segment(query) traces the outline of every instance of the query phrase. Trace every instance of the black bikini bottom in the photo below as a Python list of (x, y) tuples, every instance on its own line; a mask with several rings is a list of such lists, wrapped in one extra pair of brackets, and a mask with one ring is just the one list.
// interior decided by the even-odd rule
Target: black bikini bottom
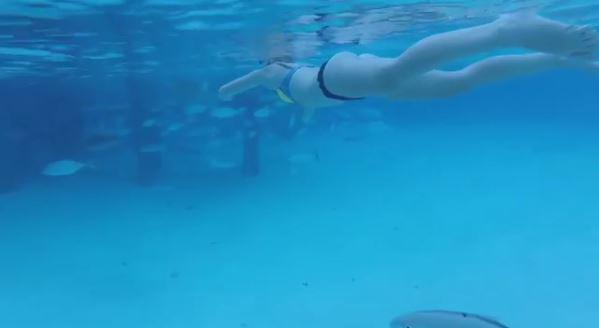
[(363, 97), (355, 98), (342, 96), (334, 94), (327, 89), (323, 80), (324, 70), (326, 66), (330, 59), (326, 61), (320, 66), (317, 78), (318, 83), (321, 90), (324, 95), (328, 98), (338, 100), (345, 101), (360, 100), (365, 98)]

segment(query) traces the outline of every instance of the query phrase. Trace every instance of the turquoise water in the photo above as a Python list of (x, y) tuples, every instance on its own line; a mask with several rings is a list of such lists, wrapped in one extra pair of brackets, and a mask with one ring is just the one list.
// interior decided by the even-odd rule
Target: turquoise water
[[(285, 56), (316, 65), (341, 50), (395, 57), (415, 41), (435, 33), (489, 22), (502, 13), (535, 8), (548, 17), (572, 24), (599, 25), (599, 6), (589, 1), (465, 1), (461, 2), (373, 1), (265, 1), (115, 0), (25, 1), (6, 0), (0, 6), (0, 328), (151, 327), (238, 327), (245, 328), (294, 327), (386, 328), (393, 317), (413, 311), (435, 309), (463, 311), (492, 316), (510, 327), (596, 327), (599, 289), (599, 146), (597, 95), (599, 76), (580, 70), (555, 70), (488, 85), (449, 99), (412, 102), (371, 99), (320, 110), (308, 125), (295, 127), (299, 107), (284, 104), (271, 92), (257, 88), (226, 103), (216, 97), (219, 86), (260, 66), (259, 61)], [(81, 170), (62, 176), (43, 174), (49, 163), (68, 159), (85, 165)], [(260, 142), (251, 144), (253, 132)]]

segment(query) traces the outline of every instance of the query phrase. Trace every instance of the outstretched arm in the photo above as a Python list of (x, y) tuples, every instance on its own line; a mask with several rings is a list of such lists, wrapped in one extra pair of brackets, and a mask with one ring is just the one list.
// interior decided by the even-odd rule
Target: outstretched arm
[(222, 86), (219, 90), (219, 97), (224, 100), (230, 100), (233, 96), (259, 86), (275, 90), (281, 83), (288, 71), (288, 69), (281, 65), (271, 64), (264, 67), (253, 71)]
[(219, 92), (219, 97), (224, 100), (229, 100), (235, 95), (264, 84), (265, 82), (265, 76), (263, 69), (259, 69), (249, 73), (226, 84), (220, 87)]

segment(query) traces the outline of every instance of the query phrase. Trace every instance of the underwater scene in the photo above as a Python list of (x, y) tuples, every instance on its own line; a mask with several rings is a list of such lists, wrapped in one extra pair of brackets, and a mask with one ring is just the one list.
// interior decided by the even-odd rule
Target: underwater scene
[(0, 5), (0, 328), (479, 328), (597, 328), (599, 298), (599, 2), (588, 0), (396, 0), (1, 0)]

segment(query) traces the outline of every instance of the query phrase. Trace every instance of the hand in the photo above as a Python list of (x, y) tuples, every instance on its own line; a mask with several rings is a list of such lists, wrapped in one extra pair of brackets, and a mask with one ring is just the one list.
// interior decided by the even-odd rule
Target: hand
[(226, 93), (223, 89), (225, 87), (220, 87), (218, 93), (219, 91), (218, 97), (223, 101), (230, 101), (232, 98), (232, 96)]

